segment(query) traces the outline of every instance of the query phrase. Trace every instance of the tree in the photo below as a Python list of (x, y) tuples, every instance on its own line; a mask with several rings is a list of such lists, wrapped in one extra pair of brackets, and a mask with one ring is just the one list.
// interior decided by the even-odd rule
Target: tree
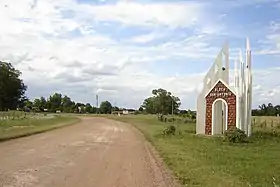
[(112, 110), (112, 106), (110, 102), (108, 101), (103, 101), (100, 105), (100, 113), (103, 114), (110, 114)]
[(253, 109), (252, 111), (252, 115), (255, 116), (273, 116), (280, 115), (280, 105), (273, 106), (273, 104), (271, 103), (266, 104), (268, 105), (264, 104), (258, 106), (260, 107), (257, 109)]
[(150, 98), (146, 98), (143, 103), (141, 107), (145, 109), (146, 112), (151, 114), (155, 114), (157, 110), (156, 109), (156, 101), (155, 103), (156, 98), (154, 97), (148, 97)]
[(169, 92), (161, 88), (157, 89), (152, 90), (152, 92), (153, 96), (146, 99), (144, 101), (142, 105), (142, 106), (148, 114), (149, 113), (156, 114), (154, 113), (169, 114), (175, 113), (174, 114), (178, 113), (180, 105), (180, 99), (177, 97), (172, 95), (171, 92)]
[(62, 108), (63, 112), (70, 113), (70, 112), (74, 112), (75, 108), (75, 102), (71, 101), (71, 98), (66, 95), (62, 98)]
[(45, 98), (44, 97), (40, 97), (41, 104), (40, 108), (41, 106), (41, 111), (44, 111), (44, 109), (47, 109), (47, 102)]
[(37, 110), (42, 111), (43, 109), (42, 108), (42, 104), (40, 99), (35, 99), (33, 105)]
[(27, 107), (25, 108), (32, 109), (33, 105), (32, 100), (31, 102), (28, 98), (25, 102), (24, 100), (24, 105)]
[(19, 106), (22, 105), (27, 98), (25, 97), (25, 93), (27, 89), (27, 87), (20, 78), (21, 72), (13, 67), (10, 62), (8, 63), (0, 61), (0, 110), (15, 109)]
[(112, 111), (119, 111), (120, 110), (117, 106), (113, 106), (112, 109)]
[(138, 110), (141, 112), (144, 110), (142, 106), (140, 106)]
[(91, 113), (92, 111), (92, 105), (91, 107), (90, 103), (87, 103), (85, 106), (85, 112), (87, 113)]
[(54, 111), (61, 110), (62, 108), (62, 95), (58, 93), (55, 93), (51, 96), (50, 96), (48, 101), (49, 105), (48, 110), (49, 108), (51, 112), (56, 112)]
[(96, 113), (97, 112), (97, 108), (93, 106), (92, 107), (90, 113)]
[(85, 111), (85, 105), (82, 103), (79, 102), (75, 104), (75, 111), (79, 113), (84, 113)]

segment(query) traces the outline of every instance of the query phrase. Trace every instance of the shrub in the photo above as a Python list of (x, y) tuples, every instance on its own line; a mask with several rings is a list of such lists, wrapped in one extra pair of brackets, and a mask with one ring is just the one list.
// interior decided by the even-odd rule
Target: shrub
[(181, 118), (177, 118), (176, 121), (176, 122), (181, 123), (182, 123), (182, 119)]
[(183, 123), (192, 123), (193, 122), (190, 118), (186, 118), (186, 120), (185, 118)]
[(247, 136), (244, 131), (241, 130), (236, 127), (233, 127), (229, 128), (229, 129), (225, 131), (224, 136), (225, 140), (229, 142), (236, 143), (240, 143), (247, 142)]
[(171, 117), (172, 118), (168, 118), (168, 122), (174, 122), (175, 120), (175, 118)]
[(162, 122), (163, 122), (164, 118), (164, 116), (162, 115), (158, 115), (158, 120)]
[(163, 130), (163, 134), (166, 135), (175, 135), (176, 129), (177, 128), (173, 125), (169, 125), (168, 127)]

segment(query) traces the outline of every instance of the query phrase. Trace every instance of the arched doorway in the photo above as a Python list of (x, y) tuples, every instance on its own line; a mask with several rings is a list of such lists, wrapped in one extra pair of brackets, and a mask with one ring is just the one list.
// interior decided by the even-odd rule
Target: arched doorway
[(228, 118), (228, 105), (226, 101), (224, 99), (220, 98), (214, 101), (212, 105), (212, 135), (219, 134), (225, 134), (223, 133), (227, 130)]
[(218, 80), (206, 95), (205, 98), (206, 102), (205, 125), (205, 134), (208, 135), (222, 134), (224, 133), (226, 129), (230, 128), (232, 126), (236, 126), (236, 95), (232, 89), (225, 83), (221, 80)]

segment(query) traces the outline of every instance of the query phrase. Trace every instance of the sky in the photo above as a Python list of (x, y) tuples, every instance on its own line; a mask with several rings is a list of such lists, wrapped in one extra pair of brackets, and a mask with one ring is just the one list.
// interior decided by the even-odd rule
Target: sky
[(231, 68), (240, 48), (245, 51), (246, 36), (250, 39), (252, 52), (253, 82), (253, 107), (266, 103), (280, 104), (280, 0), (233, 0), (229, 1), (217, 0), (182, 1), (152, 0), (50, 0), (0, 0), (0, 60), (11, 63), (22, 72), (22, 79), (28, 87), (27, 96), (32, 99), (42, 96), (47, 97), (51, 94), (58, 92), (69, 96), (76, 102), (96, 104), (95, 97), (98, 93), (100, 102), (106, 100), (119, 107), (132, 108), (138, 108), (142, 103), (144, 99), (150, 96), (153, 89), (162, 88), (167, 90), (181, 99), (181, 109), (196, 109), (196, 98), (200, 91), (203, 78), (214, 61), (224, 43), (228, 41), (230, 48)]

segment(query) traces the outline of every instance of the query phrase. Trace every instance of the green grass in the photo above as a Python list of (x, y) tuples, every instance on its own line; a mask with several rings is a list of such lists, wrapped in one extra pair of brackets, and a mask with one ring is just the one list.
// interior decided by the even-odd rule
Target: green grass
[(275, 178), (276, 184), (280, 185), (280, 139), (277, 137), (264, 139), (255, 139), (253, 142), (244, 144), (231, 144), (224, 142), (218, 138), (202, 136), (198, 136), (193, 133), (195, 129), (195, 124), (188, 124), (180, 123), (175, 125), (182, 135), (166, 137), (160, 135), (167, 124), (172, 124), (159, 122), (155, 116), (123, 116), (119, 117), (109, 116), (109, 118), (115, 119), (121, 121), (127, 122), (137, 127), (156, 148), (168, 166), (174, 173), (177, 178), (184, 186), (223, 187), (244, 187), (242, 186), (264, 187), (269, 186), (274, 187), (273, 178)]
[(21, 137), (28, 136), (34, 134), (40, 133), (58, 128), (76, 123), (79, 119), (74, 116), (58, 115), (52, 118), (37, 118), (39, 119), (28, 117), (24, 119), (6, 120), (0, 120), (0, 141), (4, 141)]

